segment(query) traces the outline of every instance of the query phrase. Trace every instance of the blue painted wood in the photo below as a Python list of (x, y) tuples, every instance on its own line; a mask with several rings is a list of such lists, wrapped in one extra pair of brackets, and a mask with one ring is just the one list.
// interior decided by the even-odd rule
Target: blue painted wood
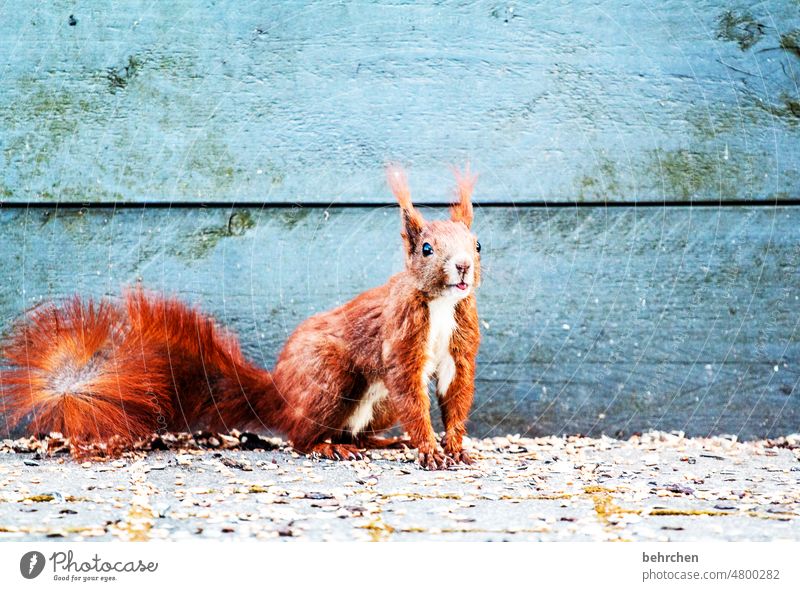
[[(485, 330), (472, 431), (624, 433), (651, 427), (760, 437), (799, 430), (797, 313), (800, 211), (789, 207), (516, 209), (517, 201), (780, 200), (800, 198), (800, 10), (794, 0), (773, 0), (752, 5), (717, 0), (506, 3), (446, 0), (430, 6), (408, 2), (155, 2), (132, 0), (112, 12), (105, 3), (87, 0), (0, 6), (0, 202), (180, 201), (336, 203), (392, 202), (382, 180), (382, 164), (392, 158), (408, 164), (417, 201), (442, 201), (450, 194), (446, 164), (470, 159), (482, 173), (477, 199), (510, 204), (477, 212), (488, 271), (480, 302)], [(0, 317), (3, 327), (38, 300), (72, 293), (117, 294), (121, 285), (142, 282), (200, 303), (239, 333), (249, 354), (270, 366), (285, 337), (301, 319), (381, 282), (401, 264), (395, 209), (216, 209), (89, 211), (0, 209)]]
[(798, 92), (800, 11), (795, 0), (747, 3), (718, 0), (518, 2), (444, 0), (433, 4), (396, 1), (326, 2), (221, 0), (216, 2), (131, 0), (114, 7), (96, 0), (2, 3), (0, 18), (0, 201), (112, 201), (171, 200), (283, 202), (389, 201), (380, 169), (391, 158), (411, 165), (417, 199), (442, 201), (450, 191), (445, 165), (470, 158), (483, 174), (478, 195), (483, 200), (783, 199), (800, 197), (800, 96)]
[[(649, 428), (686, 430), (689, 434), (732, 433), (744, 437), (776, 436), (800, 430), (798, 309), (800, 304), (800, 207), (713, 207), (529, 209), (478, 208), (475, 227), (482, 243), (485, 282), (478, 294), (483, 334), (472, 423), (474, 435), (504, 432), (626, 434)], [(227, 209), (133, 210), (94, 209), (87, 211), (0, 209), (0, 319), (5, 329), (23, 310), (44, 299), (64, 297), (74, 293), (117, 296), (121, 285), (143, 284), (199, 304), (240, 335), (246, 352), (264, 366), (271, 366), (285, 338), (304, 317), (344, 302), (363, 290), (381, 283), (403, 265), (396, 207), (358, 209)]]

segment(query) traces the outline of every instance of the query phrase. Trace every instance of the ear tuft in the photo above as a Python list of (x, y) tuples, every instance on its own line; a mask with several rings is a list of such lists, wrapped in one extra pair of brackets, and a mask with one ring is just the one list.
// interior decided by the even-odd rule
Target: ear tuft
[(456, 181), (456, 193), (458, 197), (458, 202), (453, 204), (450, 209), (452, 221), (461, 221), (469, 228), (473, 220), (473, 209), (471, 201), (471, 197), (478, 175), (471, 172), (469, 163), (467, 163), (462, 171), (454, 166), (453, 171)]
[(408, 208), (413, 207), (411, 202), (410, 191), (406, 174), (403, 168), (396, 164), (389, 164), (386, 168), (386, 175), (388, 184), (394, 195), (402, 208)]
[(422, 216), (414, 207), (411, 198), (407, 178), (403, 168), (395, 164), (389, 164), (386, 169), (387, 181), (401, 208), (401, 216), (403, 224), (403, 230), (401, 234), (406, 244), (407, 252), (409, 256), (414, 252), (420, 234), (421, 234), (424, 223)]

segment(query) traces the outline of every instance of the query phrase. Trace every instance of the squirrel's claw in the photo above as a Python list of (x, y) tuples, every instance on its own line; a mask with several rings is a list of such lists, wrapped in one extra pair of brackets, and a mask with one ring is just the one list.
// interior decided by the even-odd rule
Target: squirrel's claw
[(462, 450), (445, 451), (446, 456), (450, 459), (455, 463), (459, 463), (467, 465), (470, 465), (474, 463), (474, 461), (469, 454), (465, 450), (461, 449)]
[(309, 455), (321, 458), (339, 461), (356, 460), (363, 460), (364, 456), (358, 448), (352, 445), (347, 444), (325, 443), (321, 443), (314, 446), (311, 450)]
[(445, 470), (453, 463), (452, 459), (445, 456), (437, 451), (431, 452), (419, 452), (418, 459), (419, 464), (423, 469), (430, 470)]

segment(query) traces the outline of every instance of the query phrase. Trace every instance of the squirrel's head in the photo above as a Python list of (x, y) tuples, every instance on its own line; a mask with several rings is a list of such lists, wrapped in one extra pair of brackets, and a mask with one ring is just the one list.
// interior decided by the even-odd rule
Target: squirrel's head
[(402, 234), (406, 252), (406, 268), (416, 280), (418, 288), (431, 298), (449, 296), (461, 299), (471, 294), (480, 283), (480, 243), (470, 229), (473, 217), (471, 196), (476, 179), (467, 165), (463, 171), (455, 170), (457, 201), (450, 207), (450, 220), (426, 221), (412, 204), (406, 176), (401, 167), (389, 166), (387, 170), (388, 182), (401, 207)]

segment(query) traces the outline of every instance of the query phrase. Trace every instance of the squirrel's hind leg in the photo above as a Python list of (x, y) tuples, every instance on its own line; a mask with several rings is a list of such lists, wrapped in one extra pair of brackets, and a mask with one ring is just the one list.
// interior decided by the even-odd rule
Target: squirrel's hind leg
[(313, 445), (305, 454), (333, 460), (359, 460), (364, 459), (363, 451), (374, 449), (411, 449), (410, 439), (403, 437), (382, 437), (369, 434), (363, 434), (356, 437), (344, 436), (340, 439), (335, 439), (330, 442), (324, 442)]
[(315, 445), (307, 452), (310, 455), (333, 460), (361, 460), (365, 458), (362, 453), (356, 445), (345, 443), (322, 442)]

